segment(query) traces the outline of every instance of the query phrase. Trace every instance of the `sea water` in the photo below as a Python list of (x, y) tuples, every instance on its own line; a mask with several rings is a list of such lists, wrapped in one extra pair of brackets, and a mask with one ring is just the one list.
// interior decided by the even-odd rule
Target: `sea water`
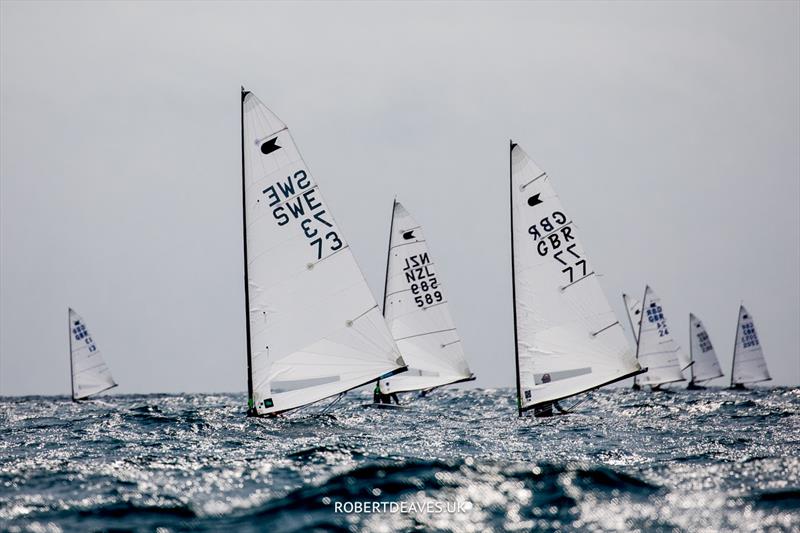
[(148, 531), (416, 531), (629, 530), (793, 530), (800, 522), (800, 389), (777, 388), (736, 391), (714, 388), (701, 391), (652, 392), (612, 388), (587, 394), (572, 414), (544, 419), (518, 418), (512, 389), (439, 390), (421, 399), (406, 393), (407, 409), (389, 410), (361, 407), (372, 399), (369, 391), (353, 391), (331, 406), (329, 400), (276, 419), (244, 417), (244, 394), (137, 395), (105, 396), (99, 400), (76, 404), (63, 397), (0, 398), (0, 531), (86, 531), (112, 529)]

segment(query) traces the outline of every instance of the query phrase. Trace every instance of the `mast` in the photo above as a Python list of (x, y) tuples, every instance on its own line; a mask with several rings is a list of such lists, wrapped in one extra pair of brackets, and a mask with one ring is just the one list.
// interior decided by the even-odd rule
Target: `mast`
[(690, 371), (690, 375), (689, 386), (692, 386), (694, 383), (694, 371), (693, 373), (694, 365), (694, 356), (693, 351), (694, 343), (692, 335), (693, 335), (692, 322), (693, 315), (694, 314), (690, 313), (689, 322), (689, 331), (690, 359), (689, 367)]
[(75, 401), (74, 386), (74, 376), (73, 359), (71, 345), (72, 341), (71, 322), (71, 308), (68, 307), (68, 346), (70, 351), (69, 355), (70, 367), (70, 376), (71, 392), (72, 400)]
[(511, 246), (511, 262), (512, 292), (512, 302), (514, 326), (514, 341), (517, 395), (518, 416), (522, 417), (521, 390), (519, 363), (517, 323), (516, 298), (515, 264), (514, 257), (514, 236), (513, 213), (514, 208), (513, 197), (513, 181), (512, 154), (515, 144), (510, 138), (509, 163), (509, 172), (510, 224)]
[(640, 314), (638, 332), (636, 338), (636, 359), (639, 359), (640, 344), (641, 336), (641, 330), (643, 325), (645, 313), (646, 312), (644, 306), (646, 302), (647, 293), (650, 285), (646, 285), (646, 286), (642, 301), (642, 308)]
[[(632, 334), (637, 347), (636, 354), (636, 358), (638, 362), (638, 345), (639, 343), (638, 334), (635, 330), (636, 328), (634, 325), (633, 320), (631, 316), (630, 309), (628, 303), (627, 295), (624, 292), (622, 296), (626, 312), (627, 316), (628, 316)], [(637, 385), (636, 378), (634, 375), (633, 382), (633, 388), (636, 389)], [(642, 315), (641, 310), (639, 320), (641, 325)]]
[(251, 416), (255, 415), (255, 409), (253, 395), (252, 366), (252, 354), (250, 336), (250, 312), (248, 264), (247, 241), (246, 193), (245, 168), (244, 129), (244, 112), (243, 107), (245, 98), (248, 93), (242, 85), (241, 90), (240, 112), (241, 130), (241, 160), (242, 182), (243, 248), (244, 280), (246, 337), (247, 365), (248, 405), (247, 415)]
[(740, 302), (740, 307), (738, 313), (736, 331), (734, 341), (731, 371), (731, 380), (730, 387), (734, 387), (734, 375), (735, 365), (736, 349), (738, 341), (739, 332), (741, 321), (742, 311), (742, 307), (744, 305)]
[(393, 200), (393, 205), (390, 225), (390, 229), (388, 242), (387, 247), (387, 255), (385, 277), (383, 300), (382, 312), (384, 317), (386, 316), (386, 305), (388, 282), (388, 277), (390, 262), (391, 248), (391, 244), (392, 240), (395, 210), (397, 202), (396, 203), (396, 196)]

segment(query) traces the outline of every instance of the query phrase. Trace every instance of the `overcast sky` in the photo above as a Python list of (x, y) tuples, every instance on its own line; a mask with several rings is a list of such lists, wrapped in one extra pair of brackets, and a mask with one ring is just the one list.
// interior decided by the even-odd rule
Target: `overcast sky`
[(626, 324), (620, 293), (641, 294), (648, 282), (662, 298), (681, 345), (688, 346), (688, 313), (693, 311), (704, 321), (721, 361), (728, 382), (739, 301), (753, 313), (775, 385), (800, 383), (800, 6), (799, 2), (657, 3), (282, 4), (5, 2), (1, 2), (0, 304), (0, 395), (68, 393), (67, 305), (82, 313), (123, 392), (245, 391), (245, 335), (242, 273), (239, 86), (244, 84), (287, 123), (378, 300), (382, 292), (390, 209), (395, 195), (424, 227), (479, 387), (512, 387), (514, 374), (508, 207), (508, 138), (514, 138), (547, 172), (580, 230), (583, 244), (620, 319)]

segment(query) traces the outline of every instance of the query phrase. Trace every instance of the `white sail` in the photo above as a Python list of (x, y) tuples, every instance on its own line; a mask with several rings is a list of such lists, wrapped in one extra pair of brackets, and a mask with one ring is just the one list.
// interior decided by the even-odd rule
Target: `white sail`
[(635, 342), (638, 343), (638, 336), (641, 320), (642, 303), (638, 299), (623, 293), (623, 300), (625, 304), (633, 337)]
[(395, 201), (391, 223), (384, 302), (384, 315), (394, 338), (408, 367), (408, 371), (380, 381), (381, 391), (385, 394), (416, 390), (422, 390), (474, 379), (465, 358), (462, 344), (449, 310), (447, 293), (442, 283), (437, 266), (429, 252), (426, 240), (421, 227), (401, 204)]
[(540, 404), (567, 397), (629, 377), (640, 371), (622, 327), (603, 293), (595, 271), (577, 237), (579, 232), (552, 186), (550, 178), (527, 155), (519, 146), (511, 144), (511, 189), (512, 249), (515, 325), (518, 377), (519, 408), (521, 412)]
[(251, 93), (242, 90), (243, 181), (246, 229), (246, 265), (249, 324), (250, 408), (261, 414), (275, 413), (302, 406), (351, 389), (404, 369), (405, 364), (348, 245), (324, 201), (317, 185), (301, 156), (287, 127)]
[(68, 323), (70, 335), (70, 352), (72, 395), (73, 400), (81, 400), (117, 386), (82, 317), (70, 308), (68, 312)]
[(712, 379), (723, 376), (715, 351), (709, 336), (701, 320), (690, 312), (690, 341), (691, 359), (693, 363), (689, 369), (691, 373), (691, 382), (696, 383)]
[(674, 340), (671, 329), (668, 325), (666, 316), (660, 299), (648, 285), (645, 290), (642, 307), (644, 319), (640, 321), (637, 350), (637, 357), (641, 365), (648, 368), (647, 372), (636, 379), (640, 385), (650, 385), (654, 386), (672, 382), (684, 381), (679, 361), (678, 354), (680, 348)]
[(764, 357), (762, 348), (756, 330), (752, 316), (742, 304), (740, 307), (737, 327), (736, 342), (734, 350), (731, 377), (731, 385), (752, 383), (771, 380)]

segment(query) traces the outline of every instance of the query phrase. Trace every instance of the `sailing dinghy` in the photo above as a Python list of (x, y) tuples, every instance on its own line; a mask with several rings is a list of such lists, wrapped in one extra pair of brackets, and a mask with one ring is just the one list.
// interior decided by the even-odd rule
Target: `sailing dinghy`
[(534, 410), (534, 416), (549, 416), (556, 402), (645, 372), (636, 360), (620, 323), (605, 297), (595, 271), (578, 239), (579, 231), (553, 188), (550, 177), (535, 164), (520, 147), (512, 142), (510, 146), (510, 192), (512, 283), (516, 360), (518, 413)]
[(244, 262), (249, 415), (273, 415), (313, 403), (404, 371), (406, 366), (348, 245), (324, 200), (286, 125), (251, 93), (241, 88), (242, 179)]
[(689, 325), (690, 323), (690, 357), (692, 364), (689, 369), (690, 371), (690, 379), (687, 389), (693, 390), (705, 388), (700, 383), (723, 376), (713, 345), (707, 332), (701, 320), (690, 312)]
[(462, 344), (449, 310), (447, 294), (442, 284), (439, 271), (429, 252), (427, 243), (421, 227), (401, 204), (395, 200), (393, 204), (385, 282), (383, 312), (393, 337), (408, 367), (408, 371), (379, 381), (380, 392), (384, 395), (413, 391), (428, 391), (435, 388), (475, 379), (466, 360)]
[(648, 285), (645, 290), (640, 315), (631, 315), (629, 310), (636, 309), (636, 303), (632, 301), (630, 306), (626, 305), (629, 311), (629, 318), (632, 325), (636, 324), (638, 331), (635, 335), (637, 346), (636, 356), (642, 365), (648, 368), (647, 373), (637, 378), (636, 384), (640, 386), (645, 385), (650, 385), (652, 390), (658, 390), (660, 386), (669, 383), (685, 381), (679, 359), (680, 348), (673, 337), (660, 299)]
[(73, 309), (68, 308), (68, 325), (70, 341), (70, 361), (72, 401), (84, 400), (100, 393), (118, 386), (113, 377), (89, 331), (84, 320)]
[[(634, 341), (638, 346), (638, 336), (641, 320), (642, 303), (636, 298), (623, 293), (623, 301), (625, 305)], [(637, 381), (637, 377), (634, 375), (632, 387), (633, 390), (640, 390), (641, 387)]]
[(745, 389), (745, 384), (756, 383), (771, 380), (764, 357), (762, 348), (756, 330), (752, 316), (743, 305), (740, 305), (736, 334), (736, 339), (733, 356), (731, 376), (731, 389)]

